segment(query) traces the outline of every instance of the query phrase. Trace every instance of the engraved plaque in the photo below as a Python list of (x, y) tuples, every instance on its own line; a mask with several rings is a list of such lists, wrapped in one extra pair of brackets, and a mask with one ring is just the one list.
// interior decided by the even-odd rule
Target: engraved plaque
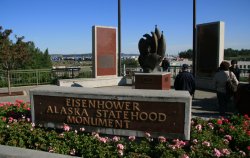
[(52, 96), (44, 96), (34, 95), (34, 106), (35, 112), (36, 124), (45, 124), (52, 121), (55, 123), (65, 123), (71, 125), (75, 125), (81, 127), (92, 126), (102, 128), (109, 128), (122, 129), (153, 132), (172, 133), (184, 133), (184, 129), (185, 103), (175, 102), (152, 102), (140, 101), (118, 100), (93, 99), (89, 98), (60, 97)]
[(146, 84), (152, 84), (153, 82), (152, 78), (146, 77), (143, 78), (143, 83)]
[(169, 73), (135, 73), (135, 89), (152, 89), (169, 90), (171, 87), (171, 78), (170, 80), (171, 74)]
[(113, 68), (115, 66), (114, 59), (114, 55), (99, 55), (97, 60), (98, 62), (98, 67), (103, 68)]

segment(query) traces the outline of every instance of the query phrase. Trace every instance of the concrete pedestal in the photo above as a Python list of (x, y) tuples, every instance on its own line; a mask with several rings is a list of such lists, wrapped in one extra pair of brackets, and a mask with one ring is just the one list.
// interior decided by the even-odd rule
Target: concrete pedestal
[(135, 89), (154, 89), (163, 90), (167, 90), (171, 89), (171, 73), (169, 72), (156, 72), (154, 73), (135, 73)]

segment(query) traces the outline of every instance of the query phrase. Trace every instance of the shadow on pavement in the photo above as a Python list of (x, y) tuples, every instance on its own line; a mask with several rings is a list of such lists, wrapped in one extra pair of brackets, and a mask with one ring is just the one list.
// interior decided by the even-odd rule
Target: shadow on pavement
[[(217, 97), (213, 97), (211, 98), (193, 99), (192, 104), (192, 117), (197, 117), (214, 118), (219, 118), (220, 116), (219, 112), (219, 108), (217, 104)], [(233, 100), (231, 99), (228, 105), (227, 109), (226, 116), (229, 116), (233, 114), (237, 113), (237, 109), (235, 107), (233, 103)]]
[(197, 99), (193, 99), (192, 104), (192, 117), (202, 117), (211, 118), (215, 118), (219, 117), (218, 109), (217, 104), (217, 98), (215, 97), (211, 98), (207, 98)]
[(9, 92), (4, 92), (0, 93), (0, 97), (16, 96), (23, 95), (25, 94), (24, 91), (11, 91), (11, 94), (7, 93)]

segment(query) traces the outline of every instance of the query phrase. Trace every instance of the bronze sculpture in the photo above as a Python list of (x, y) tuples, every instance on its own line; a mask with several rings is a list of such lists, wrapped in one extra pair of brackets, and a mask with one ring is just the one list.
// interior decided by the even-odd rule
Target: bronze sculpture
[(147, 73), (155, 71), (155, 70), (159, 65), (163, 58), (164, 58), (166, 49), (166, 43), (165, 38), (162, 31), (162, 33), (161, 34), (156, 24), (155, 31), (156, 32), (151, 32), (151, 35), (147, 34), (144, 34), (143, 37), (146, 37), (140, 39), (138, 44), (140, 55), (138, 60), (140, 65), (143, 70), (143, 72)]

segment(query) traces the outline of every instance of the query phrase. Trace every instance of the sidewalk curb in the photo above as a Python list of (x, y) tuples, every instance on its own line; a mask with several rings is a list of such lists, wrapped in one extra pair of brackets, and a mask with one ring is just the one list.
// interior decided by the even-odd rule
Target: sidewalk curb
[(0, 145), (0, 157), (3, 158), (35, 158), (33, 157), (40, 158), (77, 158), (79, 157), (74, 157), (72, 156), (59, 154), (51, 153), (48, 152), (35, 150), (22, 148), (16, 147), (7, 146), (3, 145)]

